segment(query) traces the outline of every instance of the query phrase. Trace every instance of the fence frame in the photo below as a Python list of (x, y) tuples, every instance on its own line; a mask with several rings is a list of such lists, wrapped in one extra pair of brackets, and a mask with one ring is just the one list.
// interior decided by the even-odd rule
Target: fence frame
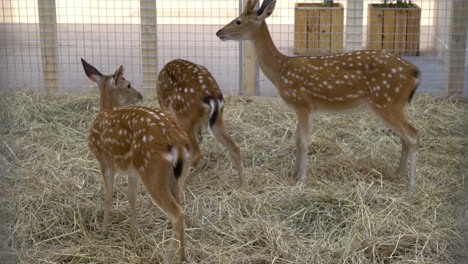
[[(466, 79), (464, 75), (467, 43), (468, 11), (468, 3), (464, 0), (452, 0), (450, 25), (450, 30), (448, 43), (447, 70), (447, 81), (445, 87), (445, 94), (449, 96), (462, 96)], [(44, 90), (49, 93), (56, 93), (60, 91), (59, 51), (56, 0), (37, 0), (39, 24), (42, 73)], [(158, 71), (158, 52), (157, 47), (158, 41), (156, 0), (139, 0), (140, 4), (141, 52), (141, 77), (143, 92), (149, 95), (154, 95), (156, 90)], [(259, 66), (253, 45), (248, 41), (242, 41), (239, 45), (239, 95), (260, 95), (259, 75)], [(346, 22), (344, 41), (346, 51), (360, 50), (362, 46), (363, 35), (364, 5), (364, 0), (346, 0)], [(239, 13), (242, 13), (247, 0), (238, 0), (239, 6)]]

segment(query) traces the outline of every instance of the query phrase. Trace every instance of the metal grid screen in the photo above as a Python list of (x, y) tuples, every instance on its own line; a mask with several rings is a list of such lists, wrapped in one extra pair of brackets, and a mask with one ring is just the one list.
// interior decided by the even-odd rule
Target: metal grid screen
[(0, 85), (3, 89), (28, 89), (53, 92), (86, 92), (95, 87), (85, 76), (79, 58), (85, 59), (105, 74), (113, 73), (120, 65), (124, 65), (126, 78), (132, 81), (134, 87), (155, 88), (158, 69), (172, 59), (183, 58), (206, 66), (217, 80), (222, 90), (227, 94), (238, 94), (239, 82), (239, 44), (235, 42), (220, 42), (214, 34), (220, 27), (239, 14), (239, 1), (161, 0), (156, 1), (138, 0), (87, 0), (79, 1), (57, 0), (1, 0), (0, 5)]
[(81, 92), (92, 86), (85, 76), (79, 58), (83, 58), (100, 70), (104, 74), (111, 74), (122, 64), (125, 68), (125, 74), (138, 88), (141, 83), (141, 60), (138, 10), (140, 1), (130, 0), (117, 1), (95, 0), (73, 1), (51, 0), (3, 0), (1, 4), (1, 27), (0, 32), (3, 42), (0, 48), (2, 64), (0, 74), (2, 88), (24, 88), (28, 89), (67, 92)]
[[(415, 0), (411, 1), (417, 8), (395, 9), (392, 5), (382, 11), (369, 11), (370, 4), (383, 4), (380, 0), (360, 0), (334, 1), (336, 5), (341, 5), (344, 11), (326, 11), (320, 6), (324, 1), (316, 0), (288, 1), (278, 1), (274, 12), (267, 22), (274, 42), (281, 52), (290, 56), (322, 55), (364, 49), (380, 49), (389, 50), (416, 64), (422, 70), (422, 82), (417, 91), (440, 95), (447, 95), (447, 89), (451, 89), (450, 94), (458, 96), (468, 96), (468, 72), (467, 68), (468, 62), (466, 24), (468, 20), (452, 17), (458, 12), (466, 17), (468, 13), (468, 2), (461, 0)], [(260, 72), (259, 81), (259, 95), (277, 95), (277, 91), (264, 74)], [(395, 5), (397, 1), (388, 1)]]
[(221, 27), (239, 15), (239, 1), (207, 0), (156, 0), (157, 14), (158, 56), (158, 63), (159, 69), (172, 59), (181, 58), (189, 60), (207, 67), (214, 77), (225, 94), (231, 95), (239, 93), (239, 42), (222, 42), (216, 37), (215, 33)]
[(2, 88), (37, 88), (42, 87), (43, 82), (42, 73), (40, 44), (38, 10), (36, 1), (0, 1), (0, 84)]
[[(158, 70), (167, 62), (176, 58), (183, 58), (206, 66), (212, 73), (226, 94), (242, 94), (242, 67), (250, 62), (243, 60), (241, 43), (233, 41), (221, 42), (215, 35), (215, 31), (239, 15), (243, 0), (85, 0), (79, 1), (57, 0), (1, 0), (0, 5), (0, 85), (1, 89), (29, 89), (53, 92), (76, 92), (87, 91), (93, 86), (84, 76), (79, 58), (84, 58), (104, 73), (113, 73), (120, 64), (125, 66), (125, 75), (135, 86), (154, 91)], [(468, 96), (466, 39), (468, 3), (463, 0), (413, 0), (419, 9), (412, 11), (395, 10), (369, 11), (369, 4), (382, 4), (380, 0), (358, 0), (334, 1), (342, 11), (330, 12), (313, 10), (312, 6), (320, 6), (322, 1), (278, 0), (274, 14), (267, 20), (273, 40), (282, 53), (292, 56), (299, 55), (316, 55), (363, 49), (386, 49), (400, 54), (420, 67), (424, 76), (418, 92), (428, 92), (437, 95), (450, 94), (460, 96)], [(258, 70), (257, 81), (257, 95), (277, 95), (276, 90), (262, 72)]]

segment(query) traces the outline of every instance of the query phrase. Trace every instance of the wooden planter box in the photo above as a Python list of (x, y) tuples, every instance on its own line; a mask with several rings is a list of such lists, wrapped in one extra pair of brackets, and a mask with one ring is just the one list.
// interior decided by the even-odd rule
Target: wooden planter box
[(296, 3), (295, 8), (295, 22), (294, 53), (299, 54), (318, 54), (339, 53), (343, 51), (344, 13), (344, 9), (342, 3), (336, 3), (331, 7), (324, 7), (319, 3)]
[(398, 8), (390, 6), (390, 7), (381, 8), (379, 4), (368, 4), (368, 11), (367, 42), (367, 48), (375, 50), (387, 50), (399, 55), (418, 56), (419, 54), (420, 27), (421, 14), (421, 10), (419, 7), (415, 8)]

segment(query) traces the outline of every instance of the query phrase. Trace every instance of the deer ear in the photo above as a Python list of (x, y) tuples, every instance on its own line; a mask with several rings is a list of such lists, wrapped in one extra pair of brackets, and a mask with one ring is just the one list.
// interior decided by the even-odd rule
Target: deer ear
[(275, 8), (276, 2), (276, 0), (264, 0), (261, 7), (257, 10), (257, 19), (259, 20), (263, 20), (269, 17), (273, 12)]
[(94, 67), (86, 62), (85, 60), (81, 58), (81, 61), (85, 72), (89, 79), (96, 83), (97, 83), (101, 80), (102, 74)]
[(256, 5), (258, 1), (259, 0), (247, 0), (245, 5), (244, 7), (244, 11), (252, 10)]
[(122, 65), (121, 65), (117, 71), (115, 72), (114, 77), (114, 83), (118, 83), (121, 79), (123, 77), (124, 69)]

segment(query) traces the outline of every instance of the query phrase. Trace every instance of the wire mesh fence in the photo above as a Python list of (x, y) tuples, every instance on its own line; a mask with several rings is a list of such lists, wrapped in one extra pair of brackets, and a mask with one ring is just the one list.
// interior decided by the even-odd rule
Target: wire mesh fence
[[(235, 41), (221, 42), (214, 33), (240, 14), (243, 4), (243, 0), (88, 0), (78, 1), (56, 0), (2, 0), (0, 5), (0, 87), (11, 89), (29, 89), (53, 92), (81, 92), (93, 87), (84, 76), (79, 59), (84, 58), (105, 73), (113, 73), (119, 65), (124, 65), (127, 78), (132, 80), (133, 85), (154, 92), (158, 70), (167, 62), (176, 58), (183, 58), (204, 65), (211, 71), (225, 94), (244, 94), (244, 67), (256, 61), (243, 55), (243, 45)], [(281, 52), (290, 56), (318, 55), (364, 49), (384, 49), (397, 53), (420, 67), (423, 75), (419, 91), (440, 95), (448, 93), (459, 96), (468, 96), (466, 31), (468, 3), (462, 0), (414, 0), (411, 8), (396, 8), (391, 5), (380, 10), (381, 0), (358, 0), (336, 1), (334, 8), (324, 8), (320, 0), (279, 0), (274, 12), (267, 22), (274, 42)], [(256, 93), (260, 95), (277, 95), (276, 89), (256, 65), (257, 71), (246, 72), (256, 75)]]
[[(408, 8), (395, 8), (396, 1), (384, 8), (378, 8), (383, 5), (383, 1), (378, 0), (368, 1), (359, 0), (335, 1), (336, 7), (330, 8), (321, 7), (323, 2), (319, 0), (311, 1), (279, 1), (272, 19), (268, 23), (273, 40), (281, 52), (291, 56), (322, 55), (364, 49), (387, 50), (400, 55), (417, 65), (422, 70), (422, 82), (417, 92), (426, 92), (437, 95), (445, 95), (450, 88), (450, 94), (468, 96), (468, 82), (464, 76), (468, 76), (468, 72), (466, 67), (468, 60), (466, 45), (467, 38), (466, 29), (467, 20), (455, 18), (455, 11), (460, 13), (459, 17), (468, 16), (468, 2), (458, 0), (444, 0), (440, 1), (430, 0), (413, 0), (414, 7)], [(272, 83), (261, 73), (259, 78), (260, 94), (265, 95), (278, 95)], [(458, 46), (449, 49), (450, 37), (458, 36)], [(449, 70), (450, 61), (454, 62), (458, 60)], [(453, 28), (457, 28), (457, 32), (453, 32)]]
[(196, 1), (192, 0), (174, 1), (166, 1), (156, 1), (158, 32), (158, 47), (159, 69), (172, 59), (181, 58), (203, 65), (213, 74), (223, 92), (227, 94), (239, 94), (239, 42), (222, 42), (216, 37), (215, 33), (219, 28), (239, 15), (239, 1), (207, 0)]

